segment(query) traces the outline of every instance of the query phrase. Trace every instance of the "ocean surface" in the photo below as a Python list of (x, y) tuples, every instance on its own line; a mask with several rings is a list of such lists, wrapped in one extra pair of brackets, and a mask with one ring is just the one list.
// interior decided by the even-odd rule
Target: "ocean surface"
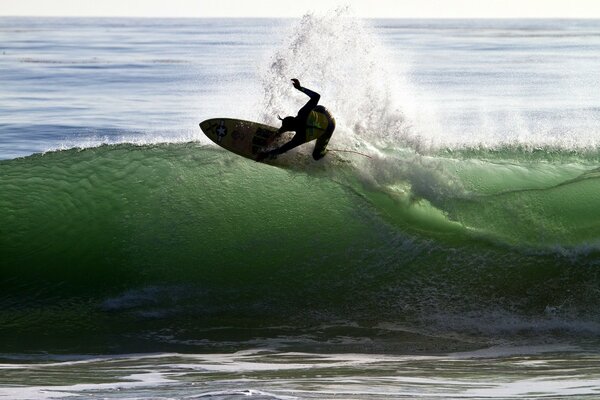
[[(600, 20), (361, 20), (346, 8), (296, 19), (154, 19), (0, 18), (0, 399), (384, 399), (393, 398), (449, 399), (600, 398)], [(291, 87), (291, 77), (319, 94), (338, 122), (327, 157), (314, 163), (310, 143), (266, 165), (243, 159), (212, 144), (197, 127), (201, 120), (223, 116), (278, 125), (277, 115), (294, 115), (308, 98)]]

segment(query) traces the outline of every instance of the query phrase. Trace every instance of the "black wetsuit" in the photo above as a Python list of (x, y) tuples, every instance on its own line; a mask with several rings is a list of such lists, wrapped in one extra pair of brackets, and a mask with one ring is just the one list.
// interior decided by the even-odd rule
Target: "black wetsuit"
[(296, 133), (291, 140), (279, 148), (271, 151), (271, 154), (276, 155), (286, 152), (302, 144), (317, 139), (313, 153), (313, 159), (318, 160), (325, 156), (326, 152), (326, 147), (335, 129), (335, 120), (330, 113), (325, 107), (317, 104), (320, 98), (319, 94), (308, 89), (302, 87), (298, 89), (310, 97), (310, 99), (299, 111), (295, 119), (297, 124), (295, 128)]

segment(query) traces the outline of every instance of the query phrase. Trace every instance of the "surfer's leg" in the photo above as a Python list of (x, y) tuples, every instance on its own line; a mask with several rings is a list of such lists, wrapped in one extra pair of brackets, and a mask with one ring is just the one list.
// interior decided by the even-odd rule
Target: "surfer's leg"
[(318, 160), (324, 157), (327, 152), (326, 148), (331, 137), (335, 129), (335, 120), (332, 118), (328, 127), (324, 134), (317, 139), (315, 145), (312, 155), (314, 160)]
[(298, 134), (297, 132), (291, 140), (280, 147), (269, 151), (262, 151), (257, 155), (256, 160), (261, 161), (267, 158), (276, 158), (277, 155), (284, 153), (300, 145), (305, 143), (305, 135)]
[(292, 139), (291, 140), (280, 147), (269, 152), (270, 153), (274, 155), (278, 155), (286, 152), (296, 147), (305, 143), (305, 136), (304, 134), (296, 133)]

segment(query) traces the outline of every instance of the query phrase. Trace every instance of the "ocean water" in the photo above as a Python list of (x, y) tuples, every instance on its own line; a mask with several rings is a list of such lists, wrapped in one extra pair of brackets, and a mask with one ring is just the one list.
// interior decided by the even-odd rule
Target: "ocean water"
[[(346, 8), (296, 19), (154, 19), (0, 18), (0, 399), (68, 398), (169, 399), (598, 398), (600, 394), (600, 172), (598, 165), (600, 138), (600, 20), (361, 20)], [(293, 115), (307, 99), (291, 87), (291, 77), (317, 92), (338, 121), (327, 158), (313, 162), (309, 143), (266, 166), (216, 148), (199, 130), (198, 123), (207, 118), (234, 117), (277, 125), (277, 115)]]

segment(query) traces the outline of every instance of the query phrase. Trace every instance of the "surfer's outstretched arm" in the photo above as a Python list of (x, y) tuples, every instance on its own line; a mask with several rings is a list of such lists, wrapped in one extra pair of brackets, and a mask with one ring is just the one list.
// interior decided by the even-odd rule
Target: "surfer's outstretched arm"
[(292, 79), (293, 84), (296, 89), (306, 94), (311, 99), (298, 111), (298, 116), (307, 115), (310, 111), (316, 107), (320, 98), (320, 94), (317, 93), (309, 89), (302, 87), (297, 79)]

